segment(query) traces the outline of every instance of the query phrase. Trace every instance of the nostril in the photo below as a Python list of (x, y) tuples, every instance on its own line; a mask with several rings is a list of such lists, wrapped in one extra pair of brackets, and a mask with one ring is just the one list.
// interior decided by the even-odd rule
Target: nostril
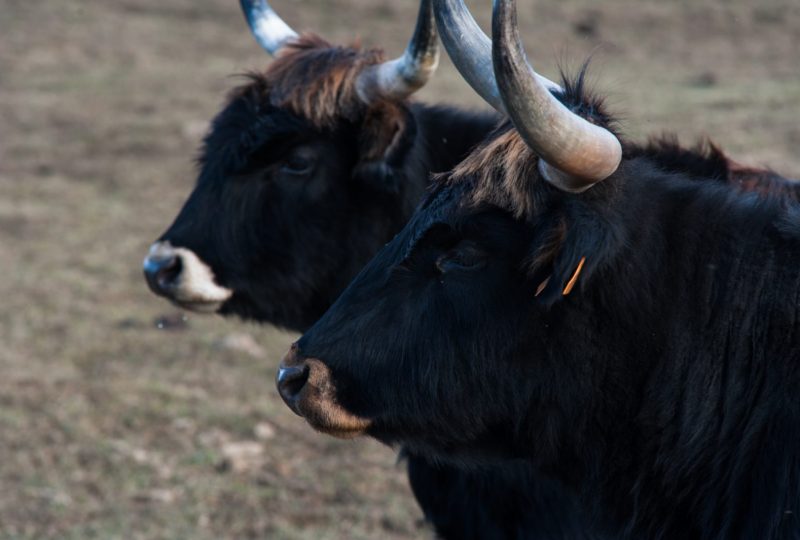
[(165, 295), (176, 282), (181, 273), (183, 264), (180, 257), (173, 253), (168, 254), (161, 254), (148, 256), (145, 260), (143, 269), (148, 284), (153, 291), (157, 294)]
[(159, 282), (160, 283), (165, 286), (172, 284), (176, 281), (182, 270), (182, 260), (178, 257), (173, 257), (163, 265), (157, 272), (156, 277)]
[(306, 364), (300, 366), (280, 367), (277, 377), (277, 383), (282, 394), (292, 397), (296, 397), (300, 392), (307, 381), (309, 373), (309, 368)]
[(290, 408), (299, 414), (296, 408), (296, 402), (299, 395), (308, 380), (310, 370), (308, 364), (302, 364), (297, 366), (280, 366), (276, 379), (276, 384), (282, 398)]

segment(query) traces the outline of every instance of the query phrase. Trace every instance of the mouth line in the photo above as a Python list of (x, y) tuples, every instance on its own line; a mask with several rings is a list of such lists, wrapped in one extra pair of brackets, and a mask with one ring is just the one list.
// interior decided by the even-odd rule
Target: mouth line
[(192, 312), (204, 314), (215, 313), (221, 308), (225, 301), (207, 300), (184, 300), (172, 298), (168, 299), (178, 307)]
[[(369, 419), (357, 417), (349, 414), (337, 408), (326, 411), (316, 409), (307, 405), (298, 404), (297, 410), (292, 409), (297, 414), (303, 418), (315, 431), (341, 439), (352, 439), (364, 435), (366, 435), (373, 422)], [(337, 416), (340, 421), (336, 422)]]
[(341, 439), (353, 439), (367, 434), (368, 427), (360, 428), (341, 428), (333, 426), (323, 426), (315, 424), (306, 419), (307, 423), (315, 430), (323, 434), (335, 437)]

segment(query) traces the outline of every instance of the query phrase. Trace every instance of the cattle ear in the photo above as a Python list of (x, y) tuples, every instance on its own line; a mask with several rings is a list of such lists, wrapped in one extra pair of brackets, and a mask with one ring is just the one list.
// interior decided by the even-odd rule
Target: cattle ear
[(581, 294), (594, 283), (593, 277), (597, 270), (608, 261), (613, 253), (621, 244), (613, 238), (613, 233), (603, 223), (589, 215), (583, 215), (577, 218), (562, 215), (544, 219), (542, 225), (535, 228), (537, 232), (532, 244), (531, 256), (528, 265), (528, 272), (536, 285), (535, 297), (537, 302), (545, 307), (549, 307), (569, 296)]
[(402, 188), (403, 176), (402, 166), (413, 144), (416, 128), (413, 116), (405, 107), (389, 102), (384, 102), (371, 107), (364, 119), (359, 136), (359, 160), (353, 171), (353, 178), (372, 189), (392, 195), (398, 194)]

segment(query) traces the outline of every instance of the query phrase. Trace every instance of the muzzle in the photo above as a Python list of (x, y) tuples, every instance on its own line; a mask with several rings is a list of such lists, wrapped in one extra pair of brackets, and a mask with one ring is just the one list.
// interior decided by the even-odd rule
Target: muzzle
[(169, 241), (161, 241), (153, 244), (143, 262), (143, 272), (149, 287), (156, 294), (168, 299), (180, 307), (201, 313), (214, 313), (232, 296), (233, 291), (216, 283), (211, 268), (192, 251), (185, 248), (174, 248)]

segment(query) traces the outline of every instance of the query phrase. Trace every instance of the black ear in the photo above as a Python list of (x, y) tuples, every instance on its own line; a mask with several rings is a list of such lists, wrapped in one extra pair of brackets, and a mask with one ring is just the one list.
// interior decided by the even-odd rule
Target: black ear
[(383, 103), (372, 108), (367, 114), (362, 125), (359, 140), (359, 160), (353, 171), (353, 179), (368, 188), (390, 195), (400, 194), (405, 177), (403, 165), (413, 145), (416, 134), (416, 125), (413, 115), (406, 107), (391, 103)]
[(536, 228), (537, 233), (532, 242), (532, 254), (528, 265), (529, 273), (537, 287), (534, 298), (545, 307), (549, 307), (570, 295), (580, 294), (593, 284), (593, 277), (597, 270), (607, 263), (623, 244), (607, 221), (589, 212), (577, 211), (572, 210), (552, 216), (543, 216)]

